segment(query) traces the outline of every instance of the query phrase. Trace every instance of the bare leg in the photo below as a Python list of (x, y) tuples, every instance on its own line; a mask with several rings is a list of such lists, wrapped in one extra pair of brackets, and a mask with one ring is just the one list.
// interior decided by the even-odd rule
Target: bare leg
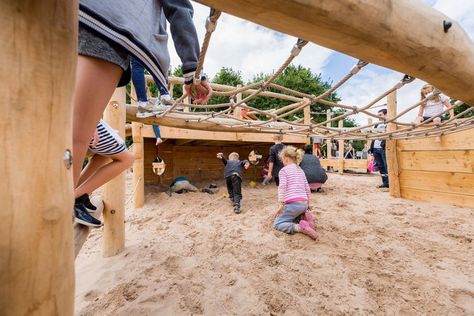
[(78, 182), (83, 160), (86, 154), (88, 144), (93, 135), (98, 122), (119, 81), (122, 71), (120, 67), (114, 64), (95, 58), (79, 55), (78, 60), (75, 86), (73, 120), (73, 174), (74, 188)]
[[(83, 170), (81, 173), (78, 183), (78, 187), (80, 186), (95, 173), (96, 173), (98, 169), (111, 162), (112, 162), (112, 159), (106, 156), (102, 156), (97, 154), (93, 156), (92, 156), (87, 165)], [(76, 199), (79, 195), (75, 194)], [(87, 193), (89, 194), (93, 192), (86, 192)]]
[(134, 160), (133, 154), (127, 150), (119, 154), (108, 157), (112, 158), (112, 162), (108, 163), (97, 169), (95, 173), (85, 180), (81, 185), (76, 188), (75, 193), (76, 197), (80, 196), (86, 193), (90, 193), (109, 181), (131, 166)]

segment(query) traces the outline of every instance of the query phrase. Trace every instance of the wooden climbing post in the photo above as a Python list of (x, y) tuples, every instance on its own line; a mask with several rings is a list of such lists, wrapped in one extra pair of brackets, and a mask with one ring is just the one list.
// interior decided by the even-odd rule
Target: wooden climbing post
[[(308, 99), (305, 98), (304, 101), (306, 102), (307, 100), (308, 104), (304, 109), (304, 124), (307, 125), (311, 125), (311, 115), (310, 108), (311, 104)], [(307, 137), (306, 144), (311, 144), (311, 138), (309, 137)]]
[[(328, 139), (326, 141), (327, 148), (326, 151), (327, 153), (326, 158), (328, 159), (332, 158), (332, 146), (331, 141), (332, 140)], [(332, 114), (330, 109), (327, 109), (326, 113), (327, 115), (327, 119), (328, 121), (331, 120)], [(330, 128), (331, 126), (331, 122), (327, 122), (329, 123), (326, 123), (326, 126)]]
[[(125, 211), (125, 172), (119, 175), (104, 185), (103, 197), (104, 205), (104, 231), (103, 254), (104, 257), (114, 256), (123, 250), (125, 242), (125, 227), (124, 223)], [(125, 88), (117, 88), (108, 104), (104, 113), (104, 119), (110, 126), (118, 131), (121, 137), (125, 137), (125, 110), (126, 92)]]
[[(343, 174), (344, 162), (344, 140), (340, 139), (342, 140), (337, 141), (339, 142), (339, 147), (338, 151), (339, 153), (338, 162), (338, 172), (339, 174)], [(343, 120), (339, 120), (338, 125), (339, 129), (342, 129), (343, 127)]]
[[(395, 197), (400, 197), (400, 187), (399, 170), (397, 152), (397, 141), (389, 139), (386, 142), (386, 154), (388, 171), (389, 181), (389, 190), (391, 195)], [(387, 96), (387, 119), (389, 120), (393, 118), (397, 115), (397, 97), (396, 90)], [(394, 123), (387, 123), (387, 132), (392, 132), (397, 129), (397, 125)]]
[(132, 132), (133, 144), (134, 158), (135, 158), (133, 166), (133, 182), (134, 194), (133, 199), (135, 208), (139, 208), (143, 207), (145, 199), (144, 186), (144, 139), (142, 133), (143, 123), (132, 122)]
[(1, 148), (0, 161), (0, 202), (0, 315), (73, 315), (74, 306), (74, 254), (72, 237), (73, 215), (73, 187), (71, 161), (72, 139), (72, 101), (77, 59), (77, 1), (27, 1), (5, 0), (0, 2), (0, 35), (4, 42), (0, 47), (0, 93), (2, 100), (0, 107)]
[[(188, 97), (184, 98), (183, 103), (186, 104), (191, 104), (191, 98), (190, 96), (186, 96)], [(183, 113), (184, 112), (190, 112), (190, 108), (188, 107), (184, 107)], [(182, 90), (183, 95), (187, 93), (186, 92), (184, 84), (183, 83)]]
[[(242, 118), (242, 108), (240, 107), (235, 107), (233, 113), (234, 117), (238, 118)], [(238, 93), (236, 96), (236, 101), (237, 103), (241, 101), (242, 99), (242, 93)], [(236, 88), (239, 89), (243, 86), (239, 84)]]

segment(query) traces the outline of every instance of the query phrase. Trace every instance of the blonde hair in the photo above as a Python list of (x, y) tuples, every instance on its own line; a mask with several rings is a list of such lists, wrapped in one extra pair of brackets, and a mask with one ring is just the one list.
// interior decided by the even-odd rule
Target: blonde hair
[(276, 141), (281, 142), (283, 139), (283, 135), (281, 134), (277, 134), (273, 136), (274, 141)]
[(284, 156), (285, 157), (289, 158), (297, 164), (299, 165), (299, 164), (302, 160), (304, 153), (304, 151), (293, 146), (289, 145), (284, 147), (279, 154), (279, 158), (283, 161)]
[[(436, 91), (435, 90), (435, 88), (430, 84), (426, 84), (424, 85), (423, 85), (420, 91), (421, 100), (425, 99), (426, 98), (423, 92), (423, 90), (430, 88), (431, 88), (432, 92)], [(440, 100), (439, 94), (435, 96), (434, 95), (433, 99), (435, 102), (439, 102)]]
[(229, 154), (229, 160), (238, 160), (239, 158), (239, 154), (237, 152), (233, 152)]

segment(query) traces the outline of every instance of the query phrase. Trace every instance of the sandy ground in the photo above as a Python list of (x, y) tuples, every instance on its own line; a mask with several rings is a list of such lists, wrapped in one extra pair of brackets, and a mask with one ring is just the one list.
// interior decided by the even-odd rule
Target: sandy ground
[[(410, 315), (474, 315), (474, 210), (470, 209), (395, 199), (375, 188), (380, 180), (376, 176), (331, 174), (324, 192), (313, 194), (312, 199), (319, 227), (320, 240), (316, 242), (302, 234), (288, 235), (271, 229), (272, 215), (276, 205), (276, 189), (274, 185), (254, 188), (244, 185), (243, 213), (239, 215), (233, 213), (221, 182), (219, 194), (191, 193), (168, 197), (165, 193), (148, 192), (146, 207), (134, 211), (129, 201), (126, 217), (126, 248), (121, 254), (111, 258), (101, 258), (101, 229), (94, 230), (76, 261), (76, 315), (338, 315), (347, 314)], [(128, 192), (133, 190), (129, 179)]]

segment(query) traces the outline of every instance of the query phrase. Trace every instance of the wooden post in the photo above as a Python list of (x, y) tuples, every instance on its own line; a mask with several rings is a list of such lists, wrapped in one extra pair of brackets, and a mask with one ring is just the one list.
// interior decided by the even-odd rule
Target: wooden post
[(5, 0), (0, 2), (0, 35), (4, 42), (0, 47), (0, 94), (2, 98), (0, 109), (1, 150), (0, 159), (0, 202), (0, 315), (73, 315), (74, 306), (74, 255), (72, 235), (73, 205), (73, 187), (71, 162), (72, 138), (72, 101), (77, 59), (77, 1), (27, 1)]
[[(388, 171), (389, 181), (389, 190), (391, 195), (395, 197), (400, 197), (400, 187), (399, 170), (397, 152), (397, 140), (386, 140), (386, 154)], [(387, 119), (389, 120), (397, 115), (397, 97), (396, 90), (387, 96)], [(397, 130), (397, 125), (394, 123), (389, 123), (387, 126), (387, 131), (390, 132)]]
[[(343, 174), (344, 162), (344, 140), (339, 140), (339, 147), (338, 172), (339, 174)], [(343, 120), (339, 120), (338, 126), (340, 130), (341, 129), (343, 128)]]
[(172, 83), (170, 83), (169, 88), (169, 93), (171, 97), (172, 98), (173, 98), (174, 92), (174, 84)]
[[(327, 159), (331, 159), (332, 157), (332, 144), (330, 139), (327, 139), (326, 141), (327, 149), (327, 153), (326, 157)], [(331, 120), (332, 116), (331, 110), (329, 109), (328, 108), (326, 112), (327, 114), (327, 120)], [(331, 122), (329, 122), (325, 124), (327, 127), (331, 127)]]
[[(233, 112), (233, 116), (237, 118), (242, 118), (242, 108), (240, 107), (235, 107)], [(238, 93), (236, 96), (236, 101), (237, 103), (241, 101), (242, 99), (242, 93)], [(237, 84), (237, 89), (241, 88), (243, 86), (239, 84), (238, 86)]]
[[(311, 104), (310, 104), (309, 100), (305, 99), (305, 101), (308, 101), (308, 105), (304, 108), (304, 124), (309, 125), (311, 124), (311, 117), (310, 108)], [(311, 139), (312, 138), (308, 137), (307, 138), (306, 144), (311, 144)]]
[[(124, 172), (104, 185), (103, 200), (105, 205), (104, 214), (104, 231), (103, 254), (104, 257), (114, 256), (123, 250), (125, 241), (125, 227), (124, 223), (125, 201), (125, 174)], [(113, 128), (119, 131), (120, 136), (124, 138), (125, 132), (125, 102), (126, 92), (125, 88), (118, 88), (115, 91), (104, 113), (104, 120)]]
[(132, 129), (133, 147), (135, 160), (133, 166), (133, 187), (135, 190), (133, 200), (134, 198), (134, 207), (139, 208), (143, 207), (145, 199), (144, 186), (144, 139), (142, 133), (143, 123), (132, 122)]
[[(190, 96), (187, 96), (183, 101), (183, 103), (188, 104), (190, 104), (191, 103), (190, 98)], [(186, 94), (185, 86), (183, 84), (182, 89), (183, 96), (185, 94)], [(190, 108), (189, 107), (185, 107), (183, 111), (184, 112), (190, 112)]]

